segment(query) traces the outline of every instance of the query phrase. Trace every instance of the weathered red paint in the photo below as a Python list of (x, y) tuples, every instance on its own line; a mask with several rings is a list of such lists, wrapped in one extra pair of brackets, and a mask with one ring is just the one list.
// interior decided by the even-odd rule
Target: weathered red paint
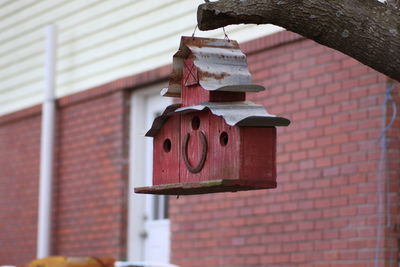
[(189, 106), (196, 105), (202, 102), (226, 102), (241, 101), (245, 101), (246, 97), (245, 92), (214, 91), (210, 91), (206, 90), (199, 85), (198, 78), (198, 74), (197, 67), (194, 65), (192, 57), (187, 58), (189, 59), (184, 60), (184, 66), (182, 78), (182, 106)]
[[(214, 163), (214, 165), (210, 170), (210, 176), (216, 179), (240, 179), (240, 163), (241, 159), (240, 152), (241, 145), (240, 128), (233, 126), (233, 127), (226, 124), (222, 117), (211, 115), (210, 118), (210, 144), (209, 157), (210, 161)], [(226, 132), (227, 139), (226, 145), (221, 144), (221, 138)]]
[(240, 149), (241, 160), (240, 163), (240, 177), (246, 180), (253, 181), (276, 181), (276, 128), (274, 127), (261, 128), (245, 127), (240, 127), (240, 134), (241, 142)]
[[(181, 133), (180, 150), (182, 150), (183, 138), (188, 133), (190, 137), (187, 149), (189, 162), (190, 162), (192, 166), (196, 166), (199, 163), (203, 147), (200, 140), (199, 132), (201, 131), (205, 134), (207, 142), (209, 148), (210, 133), (209, 126), (209, 116), (208, 112), (197, 112), (186, 114), (181, 115), (181, 122), (180, 131)], [(181, 156), (180, 160), (180, 182), (191, 182), (208, 180), (209, 173), (210, 167), (210, 161), (208, 160), (209, 152), (207, 147), (207, 152), (206, 159), (205, 163), (202, 169), (199, 173), (192, 173), (187, 169)], [(178, 128), (173, 130), (178, 131)]]
[(180, 131), (176, 130), (180, 128), (180, 116), (176, 116), (170, 118), (165, 125), (154, 139), (153, 148), (153, 185), (179, 183), (179, 164), (180, 154), (181, 150), (179, 149), (180, 137)]
[[(204, 81), (205, 70), (200, 77), (195, 63), (193, 54), (189, 53), (188, 57), (183, 59), (181, 75), (175, 74), (181, 78), (180, 84), (182, 104), (181, 110), (175, 108), (165, 112), (153, 126), (150, 135), (154, 137), (153, 187), (136, 188), (135, 192), (142, 193), (183, 195), (271, 188), (276, 187), (276, 128), (262, 120), (273, 118), (269, 113), (264, 116), (256, 106), (248, 102), (243, 102), (246, 98), (246, 86), (233, 88), (231, 83), (220, 90), (207, 90), (200, 85), (199, 79)], [(252, 123), (239, 123), (254, 116)], [(234, 91), (221, 91), (227, 88)], [(213, 79), (218, 80), (217, 74)], [(235, 124), (247, 126), (240, 127)]]
[[(154, 158), (153, 185), (160, 185), (180, 183), (188, 183), (217, 180), (244, 180), (258, 184), (274, 184), (276, 176), (275, 158), (276, 150), (276, 127), (261, 128), (228, 126), (222, 117), (214, 115), (209, 111), (200, 111), (171, 117), (154, 139)], [(187, 154), (190, 166), (197, 166), (200, 161), (204, 147), (200, 139), (200, 132), (203, 132), (207, 140), (206, 159), (201, 171), (197, 173), (190, 172), (186, 166), (182, 155), (185, 134), (190, 136), (187, 149)], [(166, 142), (171, 146), (166, 149)]]
[(182, 82), (183, 82), (182, 86), (193, 86), (198, 84), (199, 83), (197, 67), (194, 65), (193, 58), (191, 55), (188, 59), (184, 60), (184, 65), (183, 78)]
[(182, 83), (182, 106), (192, 106), (204, 101), (210, 101), (209, 96), (210, 92), (204, 89), (200, 86), (198, 82), (197, 68), (198, 67), (194, 66), (193, 60), (190, 56), (190, 58), (184, 60), (183, 78)]

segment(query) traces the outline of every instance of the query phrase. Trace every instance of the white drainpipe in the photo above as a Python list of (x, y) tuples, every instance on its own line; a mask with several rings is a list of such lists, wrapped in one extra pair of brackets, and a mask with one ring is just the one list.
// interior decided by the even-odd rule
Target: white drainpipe
[(42, 107), (41, 147), (40, 156), (40, 170), (39, 193), (38, 221), (37, 240), (37, 258), (41, 258), (49, 256), (51, 252), (50, 246), (51, 242), (51, 224), (52, 190), (53, 166), (53, 156), (55, 112), (55, 104), (54, 91), (55, 83), (56, 39), (56, 34), (57, 30), (55, 25), (50, 25), (45, 28), (46, 33), (45, 70), (45, 77), (44, 100)]

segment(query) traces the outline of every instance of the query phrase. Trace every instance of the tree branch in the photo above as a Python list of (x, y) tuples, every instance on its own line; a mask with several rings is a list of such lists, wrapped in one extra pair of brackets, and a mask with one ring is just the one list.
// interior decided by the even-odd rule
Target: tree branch
[(386, 0), (386, 4), (392, 7), (392, 8), (399, 9), (400, 9), (400, 1), (398, 0)]
[(220, 0), (199, 5), (197, 16), (199, 30), (210, 30), (233, 24), (275, 24), (302, 35), (319, 43), (342, 52), (400, 82), (400, 11), (374, 0)]

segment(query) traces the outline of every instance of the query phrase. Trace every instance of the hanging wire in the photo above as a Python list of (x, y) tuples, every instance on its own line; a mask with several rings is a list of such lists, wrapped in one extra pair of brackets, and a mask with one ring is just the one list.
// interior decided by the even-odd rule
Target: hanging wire
[(197, 23), (192, 34), (192, 38), (194, 39), (195, 38), (195, 34), (197, 27), (198, 29), (198, 24)]
[[(391, 215), (390, 211), (391, 201), (389, 191), (390, 193), (390, 181), (387, 181), (386, 174), (386, 158), (387, 154), (388, 142), (387, 134), (393, 125), (396, 119), (397, 115), (397, 108), (396, 103), (392, 97), (392, 92), (394, 87), (393, 83), (387, 87), (384, 102), (382, 106), (383, 112), (383, 128), (378, 140), (380, 142), (381, 150), (380, 158), (378, 167), (377, 172), (376, 180), (377, 184), (377, 195), (378, 207), (377, 211), (378, 221), (378, 225), (376, 231), (376, 238), (375, 257), (374, 262), (375, 267), (379, 267), (379, 260), (381, 249), (381, 243), (383, 239), (383, 235), (385, 223), (386, 218), (386, 227), (391, 227)], [(386, 126), (387, 109), (390, 104), (392, 108), (392, 117), (389, 123)]]
[(224, 39), (226, 39), (227, 41), (231, 41), (230, 40), (227, 34), (226, 33), (225, 29), (226, 28), (222, 27), (224, 35)]

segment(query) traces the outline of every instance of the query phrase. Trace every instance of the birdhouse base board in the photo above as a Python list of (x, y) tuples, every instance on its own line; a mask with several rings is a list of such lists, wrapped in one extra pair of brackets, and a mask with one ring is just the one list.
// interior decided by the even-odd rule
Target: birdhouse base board
[(252, 190), (263, 189), (267, 189), (276, 188), (277, 184), (275, 181), (265, 181), (243, 180), (237, 179), (233, 180), (227, 179), (223, 179), (219, 180), (212, 180), (195, 182), (185, 183), (165, 184), (146, 187), (141, 187), (135, 188), (135, 193), (145, 194), (168, 195), (191, 195), (211, 193), (226, 192), (232, 192)]

